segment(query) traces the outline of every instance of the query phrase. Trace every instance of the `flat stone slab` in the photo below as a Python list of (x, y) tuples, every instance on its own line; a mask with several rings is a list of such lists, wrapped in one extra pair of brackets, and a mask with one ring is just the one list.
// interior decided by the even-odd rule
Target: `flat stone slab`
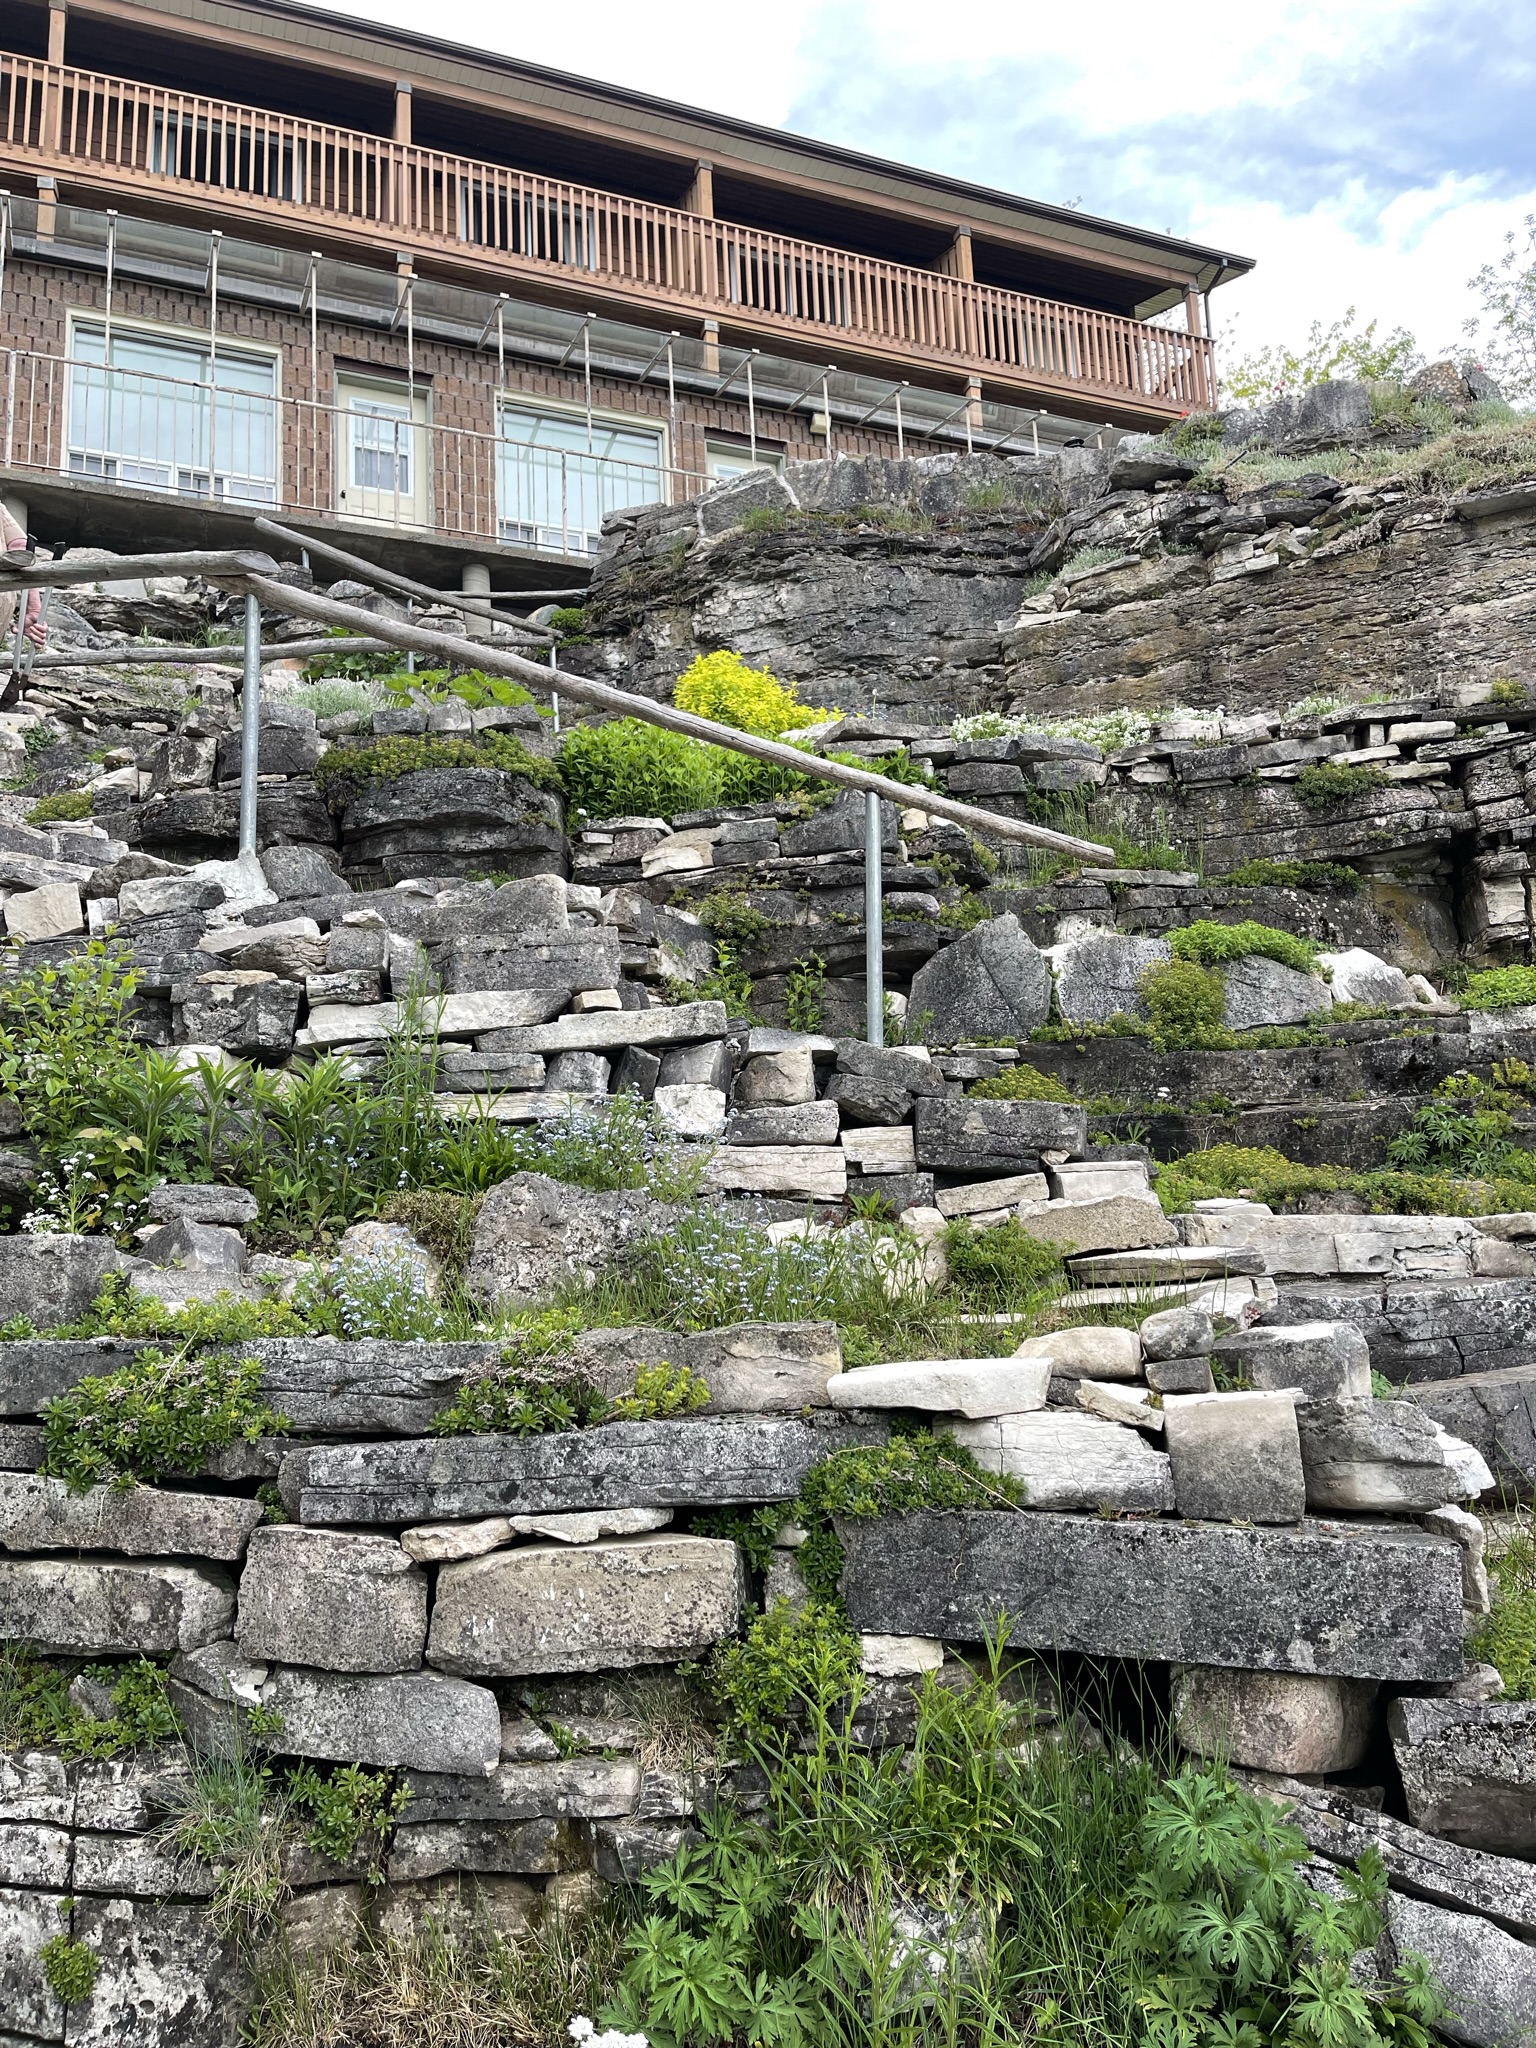
[(1424, 1682), (1454, 1679), (1463, 1671), (1461, 1565), (1458, 1546), (1415, 1529), (1381, 1524), (1311, 1523), (1296, 1531), (1158, 1522), (1132, 1523), (1048, 1513), (981, 1512), (892, 1516), (839, 1525), (847, 1560), (840, 1587), (855, 1629), (977, 1642), (1006, 1614), (1013, 1647), (1245, 1668)]
[(0, 1417), (32, 1417), (39, 1414), (44, 1403), (70, 1390), (83, 1378), (107, 1374), (130, 1364), (143, 1349), (157, 1347), (144, 1341), (109, 1338), (56, 1341), (36, 1339), (0, 1343)]
[(261, 1685), (261, 1703), (283, 1715), (283, 1727), (273, 1744), (287, 1754), (369, 1764), (378, 1767), (410, 1767), (448, 1773), (487, 1775), (500, 1758), (500, 1718), (494, 1695), (486, 1688), (426, 1672), (383, 1676), (343, 1676), (302, 1669), (277, 1668)]
[(1022, 1481), (1025, 1505), (1039, 1510), (1161, 1512), (1174, 1506), (1174, 1486), (1166, 1454), (1150, 1446), (1139, 1430), (1079, 1411), (1044, 1410), (1009, 1414), (951, 1425), (953, 1440), (969, 1450), (983, 1468)]
[(1341, 1788), (1289, 1780), (1268, 1781), (1253, 1787), (1287, 1808), (1314, 1852), (1331, 1861), (1355, 1865), (1368, 1848), (1380, 1853), (1393, 1889), (1454, 1909), (1481, 1914), (1524, 1940), (1536, 1942), (1536, 1866), (1525, 1860), (1466, 1848), (1351, 1800)]
[(622, 1818), (634, 1813), (641, 1789), (641, 1766), (631, 1758), (576, 1757), (555, 1762), (522, 1764), (503, 1761), (487, 1778), (452, 1777), (412, 1769), (405, 1779), (411, 1795), (409, 1811), (414, 1825), (446, 1821), (518, 1822), (546, 1818)]
[[(719, 1001), (706, 1001), (672, 1007), (638, 1011), (605, 1011), (562, 1017), (552, 1022), (500, 1031), (497, 1043), (500, 1050), (547, 1054), (567, 1050), (609, 1051), (629, 1046), (648, 1046), (724, 1038), (727, 1026), (726, 1006)], [(447, 999), (445, 1007), (451, 1012), (453, 1004), (499, 1000), (495, 998), (463, 997)], [(451, 1026), (445, 1021), (440, 1030), (447, 1034)], [(488, 1024), (473, 1027), (478, 1030), (494, 1028)]]
[(1159, 1248), (1118, 1251), (1073, 1258), (1070, 1265), (1075, 1278), (1086, 1283), (1178, 1283), (1236, 1275), (1260, 1275), (1266, 1271), (1262, 1254), (1244, 1247), (1208, 1247), (1168, 1246)]
[(506, 1676), (602, 1670), (695, 1657), (737, 1628), (747, 1591), (744, 1563), (734, 1542), (666, 1532), (628, 1539), (606, 1539), (587, 1546), (532, 1545), (441, 1568), (426, 1655), (434, 1667), (467, 1676)]
[(1406, 1390), (1425, 1412), (1444, 1429), (1472, 1445), (1482, 1455), (1494, 1476), (1495, 1484), (1514, 1497), (1529, 1500), (1536, 1489), (1536, 1365), (1526, 1364), (1500, 1370), (1414, 1384)]
[(923, 1168), (974, 1174), (1012, 1176), (1033, 1165), (1045, 1150), (1080, 1155), (1087, 1150), (1086, 1113), (1080, 1106), (1035, 1102), (925, 1096), (916, 1102), (915, 1145), (918, 1164)]
[(217, 1567), (62, 1559), (0, 1560), (0, 1638), (27, 1641), (52, 1650), (157, 1655), (195, 1648), (229, 1634), (235, 1610), (235, 1586)]
[(885, 1443), (888, 1433), (883, 1422), (822, 1415), (810, 1420), (784, 1417), (731, 1417), (605, 1424), (595, 1429), (529, 1437), (483, 1436), (294, 1449), (283, 1460), (279, 1484), (290, 1513), (310, 1524), (401, 1524), (549, 1513), (583, 1513), (614, 1507), (720, 1506), (792, 1499), (810, 1467), (836, 1450)]
[(847, 1192), (848, 1158), (840, 1146), (786, 1145), (739, 1146), (729, 1144), (716, 1153), (706, 1169), (704, 1186), (707, 1191), (760, 1194), (813, 1201), (841, 1201)]
[(864, 1408), (910, 1410), (960, 1415), (970, 1418), (1011, 1414), (1044, 1407), (1051, 1375), (1050, 1360), (1007, 1357), (954, 1360), (921, 1360), (897, 1362), (848, 1370), (828, 1380), (825, 1392), (834, 1407), (843, 1411)]
[(102, 1485), (83, 1493), (71, 1493), (64, 1481), (30, 1473), (0, 1472), (0, 1551), (18, 1552), (64, 1550), (111, 1551), (140, 1556), (197, 1556), (224, 1562), (238, 1561), (265, 1514), (259, 1502), (225, 1497), (163, 1491), (143, 1485), (122, 1489)]
[(311, 1529), (284, 1523), (263, 1529), (252, 1541), (240, 1587), (236, 1637), (247, 1658), (290, 1661), (325, 1670), (355, 1673), (394, 1673), (418, 1668), (427, 1630), (428, 1585), (425, 1573), (396, 1542), (377, 1534)]
[(348, 1342), (332, 1339), (285, 1338), (257, 1340), (240, 1346), (241, 1355), (255, 1357), (262, 1366), (262, 1395), (300, 1434), (424, 1436), (434, 1416), (454, 1399), (465, 1380), (496, 1367), (503, 1347), (495, 1342), (414, 1343), (378, 1339)]

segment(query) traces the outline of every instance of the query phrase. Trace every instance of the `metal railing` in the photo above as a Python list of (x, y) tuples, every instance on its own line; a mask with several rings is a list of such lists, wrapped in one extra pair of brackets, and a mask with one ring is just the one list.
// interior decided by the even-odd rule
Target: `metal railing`
[[(266, 394), (193, 380), (12, 350), (0, 351), (0, 466), (218, 502), (233, 508), (336, 515), (352, 521), (507, 544), (544, 553), (579, 556), (596, 552), (603, 517), (626, 507), (689, 500), (709, 488), (710, 478), (664, 464), (660, 434), (654, 464), (535, 444), (509, 433), (443, 426), (410, 416), (409, 404), (389, 409)], [(503, 393), (489, 385), (485, 412), (495, 420)], [(526, 394), (507, 391), (508, 407), (527, 404)]]
[(1171, 415), (1214, 403), (1215, 375), (1211, 342), (1183, 332), (861, 255), (348, 129), (0, 52), (0, 146), (17, 158), (60, 170), (92, 168), (118, 184), (240, 197), (243, 211), (350, 224), (439, 248), (484, 250), (513, 273), (589, 281), (631, 302), (745, 316), (755, 328), (842, 340), (889, 356), (942, 363), (1018, 386), (1114, 400)]

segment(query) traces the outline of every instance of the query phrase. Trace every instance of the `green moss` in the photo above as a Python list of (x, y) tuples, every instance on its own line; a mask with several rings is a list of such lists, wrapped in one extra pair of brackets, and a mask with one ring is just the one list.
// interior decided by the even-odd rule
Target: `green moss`
[(1497, 1175), (1484, 1179), (1465, 1179), (1448, 1172), (1387, 1169), (1359, 1172), (1333, 1166), (1306, 1166), (1289, 1159), (1276, 1148), (1215, 1145), (1162, 1164), (1155, 1189), (1166, 1213), (1185, 1212), (1195, 1200), (1241, 1195), (1282, 1210), (1307, 1195), (1342, 1193), (1362, 1196), (1372, 1213), (1471, 1216), (1517, 1211), (1532, 1206), (1532, 1186), (1528, 1182)]
[(1164, 1048), (1207, 1047), (1236, 1044), (1236, 1037), (1224, 1027), (1225, 989), (1220, 973), (1191, 959), (1177, 958), (1148, 968), (1140, 978), (1140, 989), (1149, 1011), (1153, 1033)]
[(336, 747), (326, 754), (314, 771), (315, 784), (333, 812), (340, 812), (366, 789), (390, 783), (417, 772), (450, 769), (493, 769), (516, 776), (541, 789), (557, 791), (563, 786), (559, 769), (551, 762), (536, 755), (510, 735), (487, 730), (471, 741), (434, 735), (401, 735), (379, 738), (361, 747)]
[(1380, 768), (1369, 764), (1342, 765), (1326, 761), (1304, 767), (1294, 786), (1298, 800), (1309, 809), (1321, 810), (1365, 794), (1390, 786), (1390, 780)]
[(39, 1955), (49, 1987), (61, 2004), (68, 2005), (83, 2001), (90, 1996), (99, 1973), (99, 1960), (95, 1952), (84, 1942), (61, 1932), (42, 1945)]
[(1468, 976), (1459, 995), (1462, 1007), (1469, 1010), (1493, 1010), (1536, 1003), (1536, 966), (1511, 966), (1481, 971)]
[(89, 791), (77, 788), (41, 798), (27, 813), (26, 822), (34, 827), (51, 823), (79, 821), (92, 817), (95, 799)]
[(1080, 1100), (1063, 1083), (1030, 1065), (1019, 1062), (996, 1075), (982, 1078), (970, 1084), (966, 1094), (980, 1099), (1045, 1101), (1068, 1104)]
[(1169, 945), (1176, 961), (1193, 961), (1208, 967), (1249, 957), (1265, 957), (1303, 973), (1313, 973), (1318, 949), (1314, 944), (1285, 931), (1248, 919), (1231, 926), (1209, 920), (1199, 920), (1168, 935)]
[(1257, 858), (1244, 863), (1221, 879), (1227, 884), (1248, 887), (1276, 887), (1318, 891), (1331, 890), (1354, 892), (1360, 888), (1362, 879), (1358, 870), (1342, 863)]

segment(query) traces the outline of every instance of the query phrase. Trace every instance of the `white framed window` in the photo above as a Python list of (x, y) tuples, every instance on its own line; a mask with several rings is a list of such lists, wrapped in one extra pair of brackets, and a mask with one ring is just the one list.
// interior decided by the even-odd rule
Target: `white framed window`
[(757, 470), (777, 472), (783, 469), (784, 458), (781, 453), (759, 447), (754, 453), (751, 446), (721, 441), (706, 441), (706, 472), (712, 481), (727, 481)]
[(627, 416), (593, 415), (589, 432), (587, 413), (510, 396), (502, 398), (498, 411), (498, 521), (501, 540), (550, 552), (577, 554), (597, 551), (603, 516), (623, 508), (657, 502), (667, 494), (667, 438), (662, 424)]
[(238, 348), (211, 347), (208, 335), (146, 328), (77, 318), (72, 324), (66, 470), (103, 481), (200, 497), (271, 506), (278, 502), (280, 438), (278, 357)]

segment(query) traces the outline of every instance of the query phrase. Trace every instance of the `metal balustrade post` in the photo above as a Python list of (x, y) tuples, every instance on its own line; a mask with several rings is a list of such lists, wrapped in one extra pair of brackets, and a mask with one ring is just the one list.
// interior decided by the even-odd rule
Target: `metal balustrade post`
[(257, 803), (260, 725), (261, 649), (261, 618), (259, 601), (249, 594), (245, 600), (239, 841), (239, 856), (255, 855), (257, 846)]
[(865, 847), (866, 1005), (866, 1040), (873, 1046), (883, 1046), (884, 1037), (882, 855), (882, 822), (879, 796), (872, 791), (866, 791)]

